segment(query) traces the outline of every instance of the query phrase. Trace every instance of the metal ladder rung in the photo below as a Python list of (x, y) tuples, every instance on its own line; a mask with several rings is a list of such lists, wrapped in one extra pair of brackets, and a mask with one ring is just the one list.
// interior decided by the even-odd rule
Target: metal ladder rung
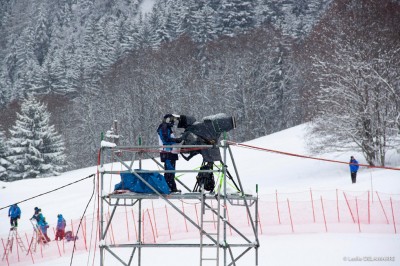
[[(214, 244), (219, 242), (220, 232), (220, 221), (219, 219), (221, 210), (220, 205), (219, 197), (216, 198), (217, 202), (217, 207), (211, 206), (205, 203), (206, 199), (204, 196), (205, 190), (203, 185), (201, 188), (202, 197), (201, 198), (202, 209), (202, 213), (200, 225), (201, 226), (200, 235), (200, 266), (203, 266), (203, 262), (207, 261), (212, 262), (217, 266), (219, 265), (219, 248), (218, 244)], [(207, 255), (202, 252), (207, 248), (211, 248), (211, 246), (207, 247), (205, 246), (204, 239), (206, 236), (212, 240), (214, 245), (212, 245), (212, 249), (215, 249), (216, 257), (214, 257), (214, 254), (208, 254), (209, 257), (203, 257)], [(205, 231), (203, 226), (206, 224), (217, 224), (216, 228), (209, 233)], [(204, 220), (206, 211), (210, 211), (206, 214), (212, 213), (213, 217), (207, 217), (207, 219), (212, 219), (214, 220)], [(218, 216), (216, 221), (214, 218), (214, 215)]]

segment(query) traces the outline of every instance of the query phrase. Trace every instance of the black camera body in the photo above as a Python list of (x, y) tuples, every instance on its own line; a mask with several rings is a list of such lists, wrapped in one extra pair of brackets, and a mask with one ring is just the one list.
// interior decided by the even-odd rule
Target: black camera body
[[(190, 116), (181, 115), (179, 119), (178, 128), (184, 128), (185, 130), (181, 137), (183, 141), (183, 145), (214, 145), (218, 144), (219, 138), (223, 132), (227, 132), (235, 128), (236, 128), (236, 121), (234, 117), (221, 113), (215, 115), (204, 117), (201, 122), (196, 122), (196, 119)], [(195, 150), (190, 151), (188, 157), (183, 156), (186, 160), (190, 160), (194, 155), (201, 154), (204, 162), (209, 162), (220, 161), (222, 160), (219, 148), (215, 146), (211, 148)]]

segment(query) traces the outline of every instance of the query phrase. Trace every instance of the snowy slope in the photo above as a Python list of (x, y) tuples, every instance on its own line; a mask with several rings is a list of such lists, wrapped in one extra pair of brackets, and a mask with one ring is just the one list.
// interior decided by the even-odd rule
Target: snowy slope
[[(357, 184), (351, 184), (347, 165), (306, 159), (239, 147), (231, 147), (243, 185), (249, 192), (255, 190), (255, 185), (259, 185), (260, 198), (275, 191), (292, 192), (314, 189), (339, 189), (356, 191), (377, 190), (383, 193), (400, 195), (400, 176), (398, 171), (362, 168), (359, 173)], [(320, 234), (297, 234), (265, 236), (260, 237), (261, 243), (259, 265), (348, 265), (353, 261), (357, 261), (357, 265), (400, 265), (400, 234), (370, 234), (360, 233), (344, 234), (322, 233)], [(32, 215), (34, 206), (40, 207), (50, 224), (55, 224), (57, 214), (61, 212), (67, 218), (76, 219), (81, 216), (91, 195), (93, 187), (93, 179), (91, 178), (40, 197), (19, 204), (23, 213), (20, 222), (19, 230), (29, 230), (31, 226), (28, 220)], [(86, 177), (96, 172), (97, 166), (69, 172), (57, 177), (33, 180), (25, 180), (9, 183), (0, 182), (0, 208), (4, 207)], [(246, 144), (269, 149), (299, 154), (308, 154), (304, 143), (305, 125), (302, 125), (251, 141)], [(143, 265), (186, 265), (193, 257), (198, 258), (198, 251), (191, 249), (180, 252), (180, 257), (177, 261), (175, 252), (168, 249), (157, 249), (157, 256), (145, 256), (152, 253), (155, 249), (143, 250)], [(359, 153), (328, 153), (320, 157), (347, 162), (350, 155), (354, 155), (360, 163), (364, 163)], [(8, 234), (9, 226), (7, 214), (8, 208), (0, 210), (0, 236), (4, 238)], [(198, 166), (200, 157), (188, 162), (178, 160), (178, 169)], [(69, 265), (70, 257), (59, 259), (36, 265)], [(83, 254), (75, 256), (73, 265), (86, 265), (88, 256)], [(395, 261), (380, 262), (370, 261), (369, 257), (382, 257), (385, 256), (394, 257)], [(250, 255), (242, 259), (239, 265), (254, 265), (254, 256)], [(392, 155), (389, 164), (400, 167), (400, 160), (398, 156)], [(190, 186), (194, 185), (194, 179), (184, 177), (182, 181)], [(110, 188), (119, 180), (110, 180)], [(92, 213), (94, 208), (89, 208), (88, 214)], [(98, 266), (98, 255), (94, 264)]]

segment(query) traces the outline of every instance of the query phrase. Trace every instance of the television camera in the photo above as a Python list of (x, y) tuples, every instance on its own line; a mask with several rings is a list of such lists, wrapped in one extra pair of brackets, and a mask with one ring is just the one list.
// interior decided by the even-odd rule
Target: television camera
[[(222, 159), (219, 147), (217, 145), (222, 133), (229, 131), (236, 128), (236, 121), (234, 117), (222, 113), (205, 117), (198, 123), (195, 118), (190, 116), (181, 115), (177, 118), (179, 122), (177, 126), (179, 128), (183, 128), (184, 131), (181, 137), (184, 145), (214, 145), (211, 148), (199, 149), (181, 152), (182, 157), (187, 160), (189, 160), (194, 156), (198, 154), (202, 154), (203, 161), (200, 170), (212, 170), (216, 160), (222, 163)], [(211, 191), (214, 189), (215, 185), (214, 177), (212, 172), (199, 172), (194, 190), (197, 191), (204, 185), (204, 190)], [(238, 187), (233, 180), (229, 172), (227, 172), (227, 176), (232, 180), (237, 190), (240, 191)]]

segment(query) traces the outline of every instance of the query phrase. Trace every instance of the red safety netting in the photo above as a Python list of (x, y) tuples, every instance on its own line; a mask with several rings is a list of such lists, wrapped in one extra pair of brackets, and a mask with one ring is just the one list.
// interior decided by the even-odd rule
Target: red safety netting
[[(275, 193), (263, 196), (258, 202), (258, 221), (257, 226), (258, 234), (320, 233), (327, 232), (350, 233), (358, 232), (367, 233), (398, 233), (400, 222), (400, 196), (369, 191), (361, 192), (334, 190), (311, 190), (297, 193)], [(105, 240), (107, 244), (117, 244), (136, 243), (140, 241), (144, 243), (165, 243), (172, 240), (191, 239), (199, 238), (199, 229), (192, 224), (200, 224), (201, 216), (201, 206), (199, 200), (181, 200), (173, 201), (174, 207), (165, 204), (160, 200), (155, 200), (142, 209), (141, 217), (136, 206), (131, 207), (119, 206), (114, 214), (108, 209), (105, 210), (103, 227), (107, 232)], [(29, 265), (63, 256), (71, 256), (75, 243), (75, 252), (94, 252), (98, 247), (98, 241), (99, 223), (94, 215), (87, 215), (82, 221), (78, 220), (68, 221), (66, 231), (72, 231), (75, 236), (80, 223), (80, 228), (75, 241), (55, 241), (55, 225), (50, 226), (48, 234), (52, 241), (47, 244), (34, 244), (33, 231), (18, 231), (26, 250), (21, 249), (15, 242), (6, 257), (4, 253), (7, 249), (7, 235), (1, 236), (3, 251), (1, 265)], [(228, 223), (233, 227), (227, 227), (227, 236), (238, 236), (237, 231), (251, 238), (253, 234), (252, 221), (255, 221), (255, 204), (250, 206), (251, 218), (246, 212), (245, 207), (228, 204), (226, 208), (221, 205), (221, 215), (225, 210)], [(218, 220), (215, 213), (205, 212), (204, 220), (211, 221), (204, 226), (205, 231), (215, 231)], [(212, 208), (216, 208), (217, 200), (208, 201)], [(182, 211), (188, 218), (178, 213), (176, 209)], [(112, 222), (106, 227), (110, 218)]]

